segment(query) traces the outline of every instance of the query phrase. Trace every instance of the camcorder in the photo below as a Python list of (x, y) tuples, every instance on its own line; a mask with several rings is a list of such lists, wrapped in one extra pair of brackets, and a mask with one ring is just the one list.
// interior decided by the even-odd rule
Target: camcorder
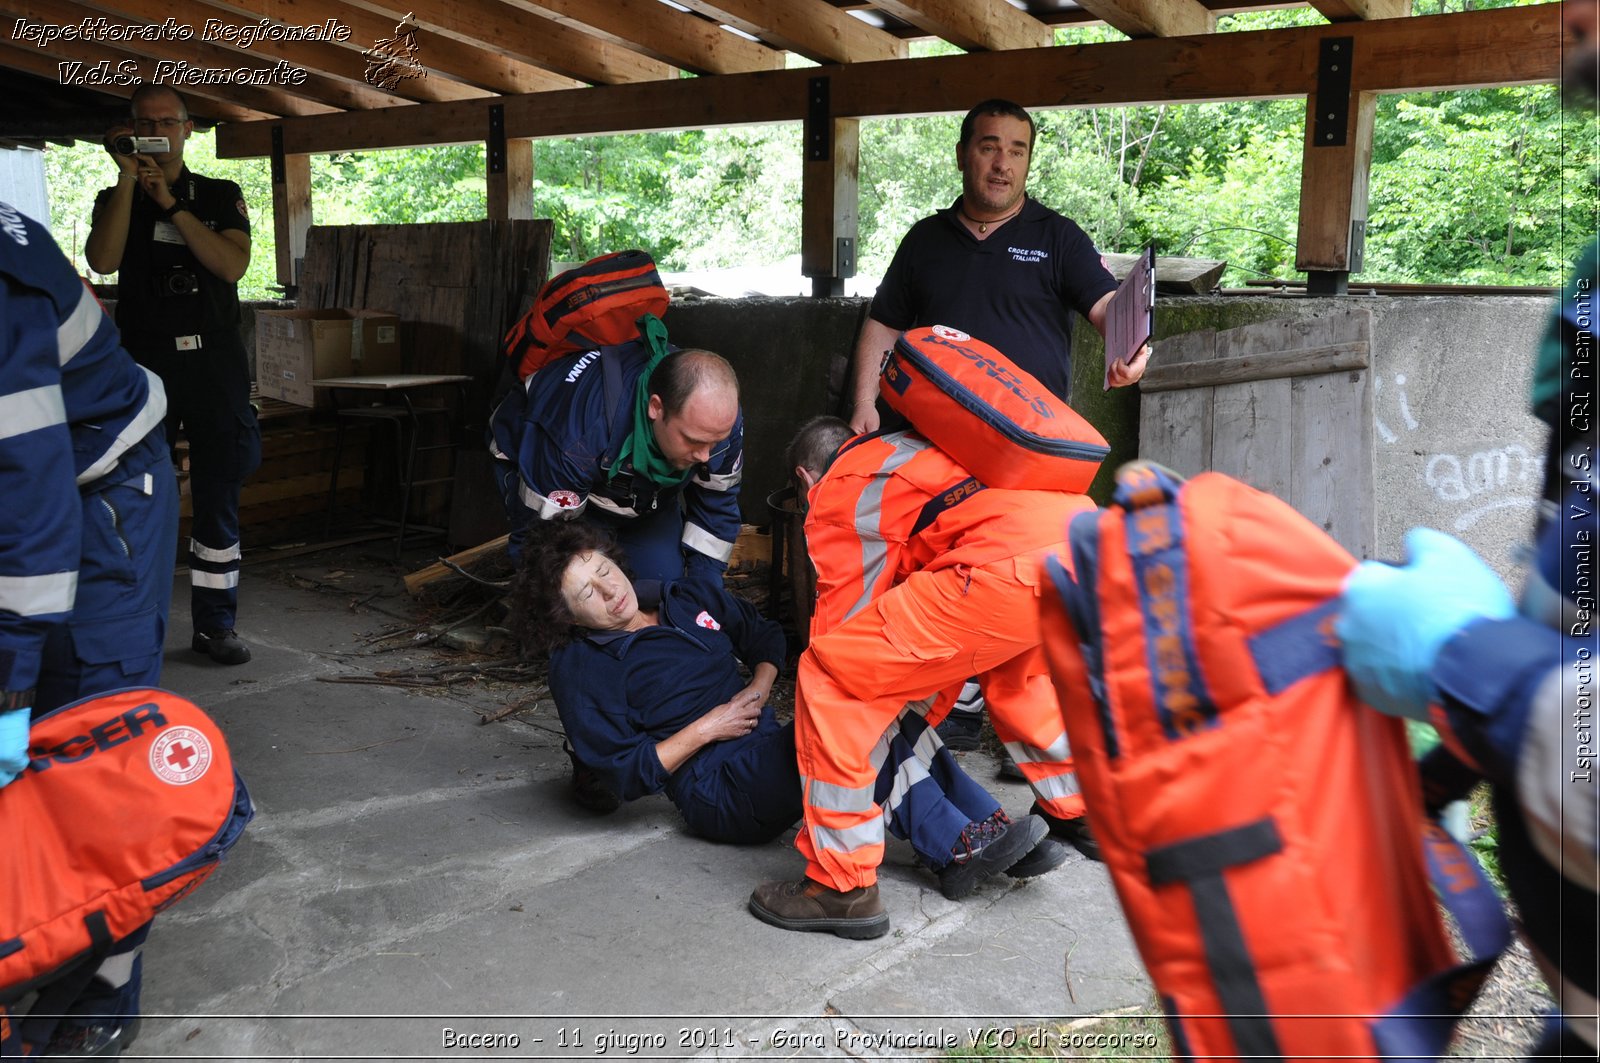
[(112, 148), (117, 154), (128, 156), (139, 154), (158, 154), (170, 151), (170, 138), (164, 137), (120, 135), (112, 140)]

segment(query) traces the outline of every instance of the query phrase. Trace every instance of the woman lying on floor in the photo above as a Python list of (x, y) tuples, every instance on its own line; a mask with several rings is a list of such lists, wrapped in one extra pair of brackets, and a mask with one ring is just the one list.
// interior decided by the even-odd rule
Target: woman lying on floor
[[(779, 725), (767, 700), (786, 653), (781, 628), (720, 585), (690, 580), (631, 582), (605, 532), (582, 521), (545, 523), (527, 546), (512, 598), (525, 647), (550, 650), (550, 689), (577, 759), (599, 771), (625, 801), (664, 791), (695, 834), (717, 842), (758, 845), (776, 838), (801, 818), (801, 784), (796, 764), (793, 723)], [(1066, 854), (1035, 815), (1013, 823), (992, 796), (963, 772), (921, 716), (908, 709), (872, 753), (879, 770), (876, 796), (891, 832), (910, 842), (921, 862), (935, 871), (945, 896), (959, 899), (997, 871), (1028, 878), (1058, 867)]]

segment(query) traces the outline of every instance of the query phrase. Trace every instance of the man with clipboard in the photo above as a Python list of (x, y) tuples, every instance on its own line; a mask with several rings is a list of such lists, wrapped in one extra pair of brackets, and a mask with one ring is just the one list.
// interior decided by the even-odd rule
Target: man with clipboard
[[(963, 193), (951, 206), (917, 222), (902, 241), (876, 293), (855, 348), (849, 426), (859, 434), (879, 429), (878, 379), (884, 358), (901, 332), (914, 327), (944, 323), (995, 346), (1064, 401), (1071, 402), (1072, 313), (1081, 313), (1107, 340), (1105, 386), (1128, 386), (1141, 379), (1149, 356), (1148, 339), (1120, 328), (1108, 335), (1109, 312), (1119, 287), (1089, 237), (1077, 224), (1026, 195), (1026, 183), (1037, 130), (1030, 114), (1015, 102), (991, 98), (973, 107), (963, 119), (955, 157), (962, 175)], [(976, 749), (982, 724), (983, 701), (976, 682), (968, 682), (939, 732), (951, 749)], [(1054, 821), (1051, 830), (1094, 860), (1099, 851), (1082, 820)], [(1008, 759), (1001, 773), (1020, 778), (1020, 770)]]

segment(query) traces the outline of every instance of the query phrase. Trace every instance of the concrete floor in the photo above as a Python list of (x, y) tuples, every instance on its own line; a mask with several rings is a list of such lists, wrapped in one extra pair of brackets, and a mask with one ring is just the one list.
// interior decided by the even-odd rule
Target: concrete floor
[[(247, 567), (239, 626), (256, 656), (240, 668), (216, 667), (188, 650), (187, 586), (179, 586), (163, 684), (204, 706), (224, 727), (259, 814), (227, 863), (192, 897), (158, 919), (146, 952), (145, 1030), (129, 1056), (229, 1059), (632, 1058), (918, 1058), (969, 1043), (969, 1029), (1002, 1029), (1147, 1005), (1151, 995), (1104, 870), (1074, 853), (1060, 870), (1026, 884), (999, 877), (959, 904), (945, 900), (896, 842), (880, 878), (895, 929), (873, 942), (780, 931), (750, 917), (744, 902), (759, 880), (800, 875), (802, 862), (787, 841), (756, 848), (719, 847), (688, 836), (665, 798), (643, 799), (610, 816), (591, 816), (569, 802), (558, 721), (549, 702), (511, 721), (478, 724), (520, 692), (504, 682), (441, 694), (319, 680), (447, 660), (454, 652), (429, 647), (374, 654), (371, 639), (412, 609), (381, 543)], [(997, 781), (989, 758), (967, 753), (963, 763), (1018, 815), (1032, 799), (1025, 787)]]

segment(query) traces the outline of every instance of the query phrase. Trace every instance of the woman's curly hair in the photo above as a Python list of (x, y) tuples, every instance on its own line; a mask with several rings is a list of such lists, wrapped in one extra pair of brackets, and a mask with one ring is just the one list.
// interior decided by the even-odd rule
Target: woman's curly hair
[(610, 558), (632, 578), (612, 536), (603, 529), (583, 520), (535, 522), (522, 549), (522, 559), (511, 592), (511, 627), (527, 655), (547, 653), (575, 638), (574, 619), (564, 600), (561, 585), (565, 570), (575, 557), (599, 551)]

